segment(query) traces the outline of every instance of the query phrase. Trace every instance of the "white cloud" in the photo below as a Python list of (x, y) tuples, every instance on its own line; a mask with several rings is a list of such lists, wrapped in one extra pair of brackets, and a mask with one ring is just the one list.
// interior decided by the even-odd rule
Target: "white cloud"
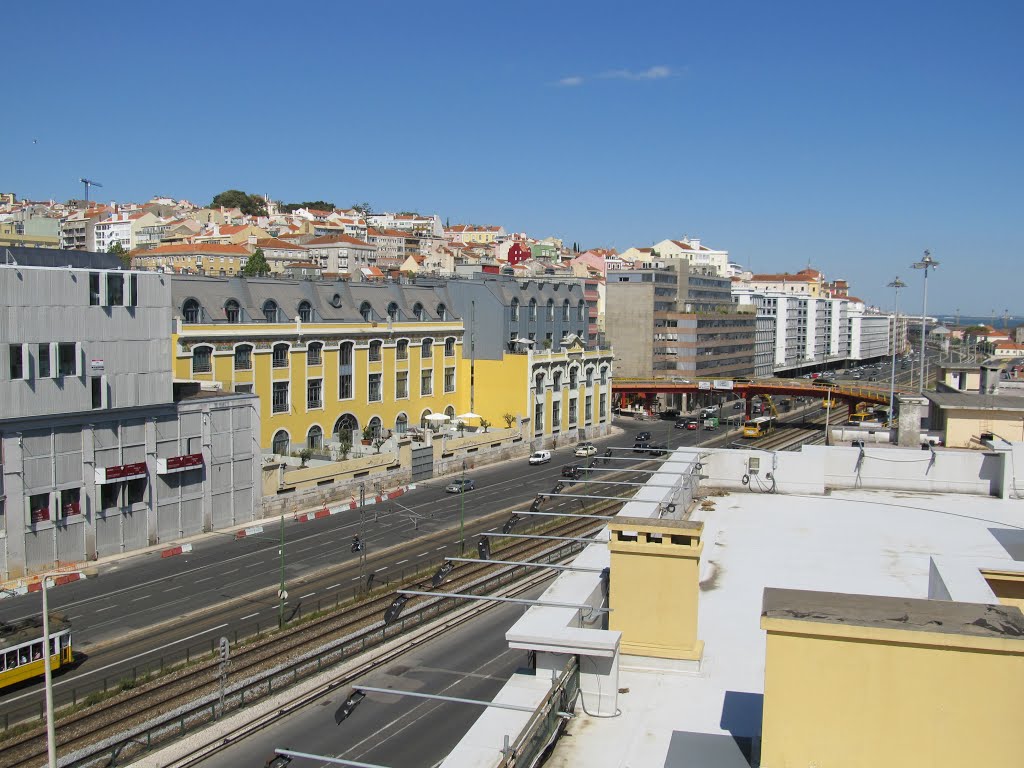
[(580, 76), (570, 76), (568, 77), (564, 77), (557, 81), (557, 85), (565, 87), (575, 87), (583, 84), (584, 78)]
[(602, 74), (603, 78), (634, 80), (654, 80), (667, 78), (672, 76), (672, 71), (670, 67), (662, 65), (656, 65), (642, 71), (622, 70), (615, 70)]

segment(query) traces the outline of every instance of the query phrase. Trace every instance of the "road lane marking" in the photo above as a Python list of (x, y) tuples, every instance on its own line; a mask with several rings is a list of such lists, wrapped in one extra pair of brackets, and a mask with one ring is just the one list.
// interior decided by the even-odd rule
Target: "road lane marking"
[(212, 577), (206, 577), (202, 579), (197, 580), (193, 583), (200, 583), (206, 581), (211, 580), (215, 577), (210, 576)]
[(223, 575), (228, 575), (233, 573), (238, 572), (239, 568), (238, 570), (237, 568), (232, 570), (224, 572)]
[(352, 580), (352, 581), (357, 582), (362, 580), (362, 577), (360, 576), (358, 577), (354, 577)]
[(243, 621), (252, 618), (253, 618), (259, 615), (258, 611), (257, 613), (253, 613), (244, 617), (242, 617), (238, 620)]
[(386, 566), (379, 568), (374, 571), (375, 573), (387, 570), (387, 566)]
[(299, 599), (302, 600), (313, 596), (317, 593), (314, 592), (313, 593), (309, 593), (300, 597)]
[[(447, 545), (441, 545), (443, 546), (436, 547), (435, 551), (445, 550), (443, 549), (445, 549)], [(455, 543), (459, 543), (457, 539)]]
[(94, 613), (95, 612), (100, 612), (110, 610), (118, 606), (112, 606), (107, 607), (95, 609)]
[(420, 557), (429, 556), (430, 552), (429, 552), (418, 553), (417, 557)]
[(397, 562), (396, 565), (397, 565), (409, 562), (409, 560), (408, 559), (404, 559), (402, 560)]
[(164, 592), (177, 590), (183, 588), (183, 585), (177, 585), (173, 586), (167, 587), (163, 590), (166, 591)]
[(151, 595), (145, 595), (140, 597), (132, 599), (131, 602), (135, 602), (143, 600), (150, 599)]
[(329, 590), (330, 590), (338, 588), (342, 585), (340, 584), (335, 584), (329, 586), (324, 589)]

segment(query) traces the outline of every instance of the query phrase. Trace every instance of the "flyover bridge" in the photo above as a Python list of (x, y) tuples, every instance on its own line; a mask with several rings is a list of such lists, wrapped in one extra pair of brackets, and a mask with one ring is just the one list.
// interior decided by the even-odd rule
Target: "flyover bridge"
[(613, 395), (623, 406), (631, 396), (662, 394), (686, 394), (713, 393), (743, 397), (746, 401), (749, 416), (750, 398), (758, 395), (808, 397), (827, 399), (830, 393), (833, 401), (838, 401), (847, 405), (852, 413), (857, 404), (889, 405), (889, 389), (859, 385), (851, 382), (838, 382), (827, 385), (814, 383), (821, 380), (771, 378), (757, 379), (742, 378), (732, 379), (685, 379), (676, 377), (652, 378), (616, 378), (612, 382)]

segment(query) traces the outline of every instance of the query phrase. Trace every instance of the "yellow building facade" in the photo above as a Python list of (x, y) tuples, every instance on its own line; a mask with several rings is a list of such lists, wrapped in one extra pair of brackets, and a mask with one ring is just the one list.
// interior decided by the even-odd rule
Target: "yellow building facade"
[(1024, 683), (1024, 616), (1017, 607), (766, 588), (760, 627), (767, 632), (761, 767), (816, 766), (859, 768), (866, 766), (928, 766), (935, 768), (1020, 765), (1024, 747), (1017, 696)]
[(419, 427), (430, 413), (458, 414), (464, 397), (461, 369), (463, 328), (461, 320), (435, 323), (393, 324), (389, 330), (374, 323), (301, 323), (180, 324), (173, 338), (175, 378), (220, 384), (225, 390), (252, 391), (259, 397), (262, 427), (260, 446), (282, 454), (308, 447), (318, 450), (347, 431), (357, 443), (367, 427), (374, 436), (406, 432), (410, 426)]

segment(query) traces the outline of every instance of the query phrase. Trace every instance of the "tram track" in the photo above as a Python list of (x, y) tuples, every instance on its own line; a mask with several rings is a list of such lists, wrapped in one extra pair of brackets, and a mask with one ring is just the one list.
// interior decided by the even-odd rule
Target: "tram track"
[[(138, 741), (145, 733), (147, 743), (161, 724), (196, 720), (209, 721), (216, 712), (209, 702), (219, 694), (218, 661), (212, 659), (163, 675), (156, 681), (122, 693), (100, 704), (58, 720), (56, 732), (58, 752), (70, 766), (106, 765), (115, 753), (123, 760), (131, 752), (141, 751)], [(366, 636), (383, 632), (381, 614), (395, 599), (390, 587), (387, 593), (376, 595), (357, 605), (310, 620), (299, 626), (237, 645), (231, 659), (231, 679), (247, 681), (251, 690), (252, 684), (266, 678), (267, 693), (273, 686), (271, 680), (281, 669), (315, 655), (333, 641), (340, 649), (362, 643)], [(10, 768), (28, 768), (45, 764), (46, 746), (41, 727), (0, 744), (4, 755), (4, 764)], [(450, 592), (469, 588), (510, 567), (482, 562), (458, 564), (444, 581), (444, 588)], [(565, 518), (546, 518), (535, 527), (548, 535), (574, 537), (594, 535), (604, 524), (602, 520)], [(531, 562), (552, 550), (552, 543), (530, 539), (494, 548), (493, 557)], [(587, 513), (611, 517), (636, 489), (628, 485), (605, 494), (623, 497), (623, 501), (605, 500), (586, 509)], [(402, 617), (409, 620), (436, 598), (415, 597), (409, 600)], [(403, 587), (428, 589), (432, 579), (420, 577), (404, 583)], [(352, 657), (340, 652), (338, 662)]]

